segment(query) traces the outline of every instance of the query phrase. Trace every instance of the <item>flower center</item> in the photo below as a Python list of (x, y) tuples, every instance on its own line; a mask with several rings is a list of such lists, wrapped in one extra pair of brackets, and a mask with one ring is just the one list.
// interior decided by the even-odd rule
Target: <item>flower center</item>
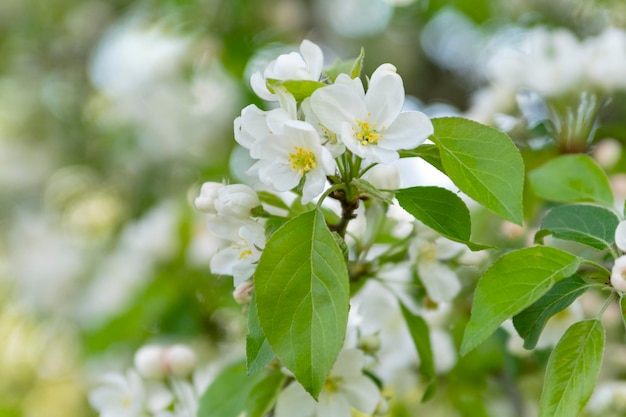
[(332, 393), (338, 391), (342, 382), (343, 378), (334, 376), (335, 377), (329, 376), (326, 380), (324, 384), (324, 388), (330, 393)]
[(242, 249), (239, 255), (239, 260), (243, 260), (243, 259), (247, 258), (253, 254), (252, 250), (248, 248), (243, 248), (245, 249)]
[(289, 154), (289, 160), (290, 164), (292, 170), (298, 172), (299, 175), (303, 175), (313, 169), (317, 167), (316, 159), (314, 153), (301, 147), (295, 146), (295, 152)]
[(420, 259), (426, 261), (435, 261), (437, 258), (437, 248), (433, 243), (429, 242), (424, 242), (418, 246), (417, 252)]
[(358, 126), (360, 130), (354, 133), (354, 137), (359, 141), (361, 145), (365, 146), (371, 144), (376, 145), (383, 136), (382, 131), (387, 128), (383, 125), (380, 130), (377, 130), (377, 123), (375, 122), (371, 123), (367, 121), (363, 121), (359, 119), (356, 120)]

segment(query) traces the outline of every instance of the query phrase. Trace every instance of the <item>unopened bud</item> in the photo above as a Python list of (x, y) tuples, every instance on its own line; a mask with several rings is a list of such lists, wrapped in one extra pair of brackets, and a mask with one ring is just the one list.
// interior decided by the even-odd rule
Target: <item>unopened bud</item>
[(626, 292), (626, 255), (617, 258), (612, 269), (611, 277), (610, 281), (612, 286), (619, 291)]
[(234, 184), (224, 186), (220, 189), (218, 197), (214, 204), (217, 212), (220, 216), (233, 217), (241, 219), (245, 219), (249, 218), (253, 209), (261, 204), (260, 200), (256, 192), (249, 186), (242, 184)]
[(250, 302), (251, 298), (251, 292), (254, 287), (253, 281), (246, 281), (241, 284), (237, 286), (233, 293), (233, 297), (238, 304), (246, 304)]
[(196, 365), (196, 357), (194, 351), (187, 346), (180, 344), (178, 344), (164, 349), (163, 362), (167, 370), (168, 370), (173, 374), (180, 377), (186, 377), (192, 373)]
[(167, 373), (162, 363), (162, 358), (164, 350), (161, 346), (149, 345), (141, 348), (137, 351), (134, 357), (134, 365), (140, 375), (148, 379), (163, 379)]
[(626, 220), (624, 220), (619, 223), (615, 233), (615, 242), (617, 246), (622, 252), (626, 252)]
[(356, 346), (363, 351), (368, 354), (374, 354), (379, 350), (381, 346), (381, 342), (380, 337), (376, 334), (373, 334), (360, 337)]
[(223, 183), (211, 182), (205, 182), (201, 187), (200, 194), (194, 201), (194, 205), (198, 210), (209, 214), (213, 214), (217, 213), (216, 205), (216, 201), (218, 198), (220, 189), (224, 187)]

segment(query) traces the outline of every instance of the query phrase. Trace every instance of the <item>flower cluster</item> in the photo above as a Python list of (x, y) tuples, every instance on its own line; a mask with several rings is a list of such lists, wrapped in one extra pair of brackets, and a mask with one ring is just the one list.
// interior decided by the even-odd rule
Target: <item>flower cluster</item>
[(624, 254), (618, 258), (616, 260), (612, 269), (611, 278), (611, 285), (620, 292), (626, 292), (626, 220), (624, 220), (619, 223), (615, 233), (615, 241), (616, 245)]

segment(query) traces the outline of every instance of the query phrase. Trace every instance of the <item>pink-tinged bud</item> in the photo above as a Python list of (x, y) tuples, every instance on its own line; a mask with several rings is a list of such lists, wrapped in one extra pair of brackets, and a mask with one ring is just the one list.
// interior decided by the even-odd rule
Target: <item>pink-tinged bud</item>
[(163, 357), (163, 362), (166, 368), (173, 374), (179, 377), (186, 377), (190, 375), (196, 366), (196, 357), (194, 351), (187, 346), (181, 344), (177, 344), (165, 349)]
[(237, 286), (233, 293), (233, 297), (238, 304), (246, 304), (250, 302), (251, 298), (251, 292), (254, 287), (253, 281), (246, 281), (241, 284)]
[(249, 186), (241, 184), (233, 184), (224, 186), (219, 190), (218, 197), (214, 204), (218, 215), (226, 217), (233, 217), (241, 219), (248, 219), (251, 215), (251, 210), (261, 204), (257, 193)]
[(619, 223), (615, 233), (615, 242), (617, 246), (622, 252), (626, 252), (626, 220), (624, 220)]
[(217, 214), (216, 204), (216, 200), (218, 199), (220, 189), (224, 188), (224, 184), (215, 182), (206, 182), (201, 186), (200, 195), (195, 199), (194, 203), (195, 207), (200, 211), (210, 214)]
[(613, 267), (610, 281), (612, 286), (619, 291), (626, 292), (626, 254), (617, 259)]
[(163, 347), (153, 345), (149, 345), (141, 348), (137, 351), (134, 357), (134, 364), (137, 371), (141, 376), (147, 379), (161, 379), (165, 377), (167, 373), (162, 362), (162, 358), (164, 351)]
[(607, 138), (599, 142), (593, 150), (593, 155), (596, 160), (601, 166), (607, 170), (613, 168), (620, 158), (622, 150), (621, 144), (616, 140), (611, 138)]

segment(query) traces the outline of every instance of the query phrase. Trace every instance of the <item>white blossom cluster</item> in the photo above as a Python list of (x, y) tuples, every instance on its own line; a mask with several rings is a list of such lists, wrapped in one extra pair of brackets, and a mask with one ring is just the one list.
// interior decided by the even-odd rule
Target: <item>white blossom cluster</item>
[(488, 86), (474, 94), (472, 105), (468, 112), (470, 117), (483, 122), (490, 122), (497, 112), (507, 112), (515, 103), (516, 94), (527, 89), (547, 99), (570, 94), (576, 95), (584, 91), (605, 95), (626, 90), (626, 30), (610, 27), (596, 36), (580, 39), (572, 32), (564, 28), (550, 29), (539, 26), (507, 39), (506, 43), (496, 49), (486, 63), (486, 74), (490, 82)]
[(622, 255), (616, 259), (613, 267), (610, 281), (612, 286), (620, 292), (626, 292), (626, 220), (624, 220), (619, 223), (615, 233), (615, 244), (622, 253)]

